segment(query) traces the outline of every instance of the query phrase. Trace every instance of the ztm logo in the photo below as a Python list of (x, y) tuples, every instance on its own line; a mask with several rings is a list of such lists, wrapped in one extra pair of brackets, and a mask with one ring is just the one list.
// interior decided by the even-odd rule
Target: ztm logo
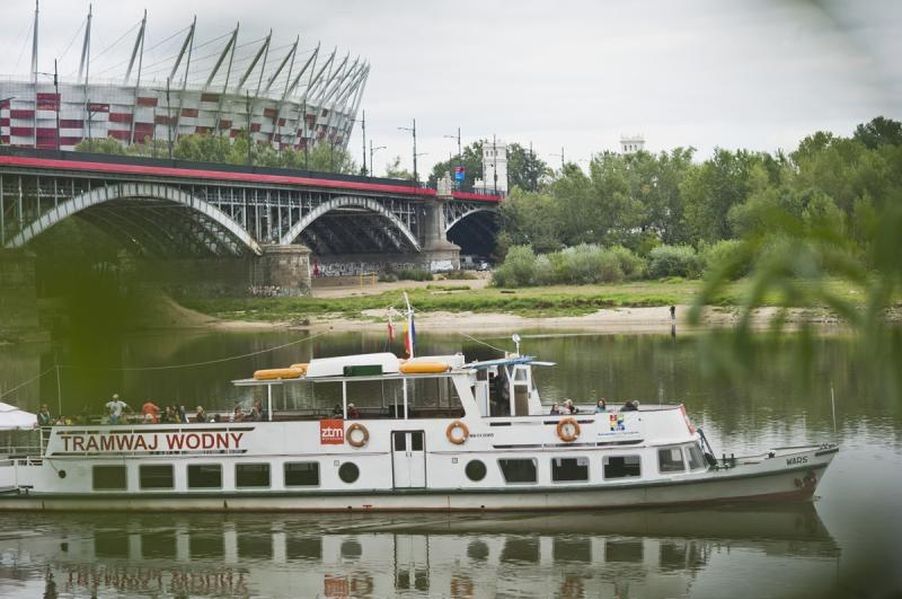
[(339, 419), (326, 419), (320, 421), (320, 444), (344, 444), (344, 435), (343, 420)]

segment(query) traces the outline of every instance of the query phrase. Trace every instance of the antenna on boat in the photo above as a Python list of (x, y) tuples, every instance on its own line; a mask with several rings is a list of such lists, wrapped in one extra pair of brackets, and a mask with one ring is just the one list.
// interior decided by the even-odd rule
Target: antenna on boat
[(520, 347), (521, 337), (516, 333), (512, 334), (512, 339), (515, 344), (516, 349), (515, 350), (516, 353), (519, 357), (520, 353)]

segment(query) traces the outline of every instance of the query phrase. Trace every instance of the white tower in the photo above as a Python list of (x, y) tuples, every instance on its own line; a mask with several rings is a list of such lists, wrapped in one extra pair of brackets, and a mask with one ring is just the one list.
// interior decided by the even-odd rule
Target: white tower
[(622, 154), (626, 154), (633, 153), (644, 150), (645, 141), (643, 135), (622, 135), (620, 141)]
[(474, 181), (474, 185), (477, 190), (486, 193), (492, 193), (496, 191), (501, 194), (506, 194), (508, 187), (507, 154), (507, 144), (494, 138), (483, 142), (483, 172), (484, 180), (478, 179)]

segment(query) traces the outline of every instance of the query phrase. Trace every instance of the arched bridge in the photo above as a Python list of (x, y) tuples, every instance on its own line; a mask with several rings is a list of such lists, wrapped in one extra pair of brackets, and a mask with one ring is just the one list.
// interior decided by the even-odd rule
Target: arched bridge
[(87, 220), (115, 238), (136, 255), (154, 258), (261, 255), (265, 246), (305, 245), (318, 256), (377, 253), (419, 254), (447, 238), (461, 246), (464, 253), (488, 254), (493, 245), (499, 197), (458, 191), (442, 198), (433, 190), (400, 180), (337, 175), (294, 170), (245, 167), (67, 152), (45, 152), (0, 148), (0, 248), (21, 249), (62, 221), (74, 216)]

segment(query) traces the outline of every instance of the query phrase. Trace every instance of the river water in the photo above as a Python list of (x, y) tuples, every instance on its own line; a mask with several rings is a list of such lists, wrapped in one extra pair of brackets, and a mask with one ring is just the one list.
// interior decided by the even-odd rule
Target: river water
[[(503, 515), (212, 515), (208, 514), (86, 515), (0, 514), (0, 597), (252, 596), (347, 597), (882, 597), (902, 592), (902, 442), (902, 412), (898, 398), (854, 352), (853, 344), (842, 335), (758, 337), (736, 354), (731, 340), (667, 332), (662, 335), (523, 334), (523, 352), (559, 363), (536, 373), (543, 401), (595, 401), (683, 402), (718, 453), (757, 451), (771, 446), (836, 441), (843, 446), (818, 488), (816, 501), (802, 505)], [(114, 391), (135, 407), (146, 399), (226, 411), (247, 397), (228, 380), (249, 376), (253, 370), (333, 355), (386, 350), (385, 336), (370, 334), (328, 335), (309, 340), (300, 333), (168, 333), (142, 334), (88, 348), (68, 343), (0, 348), (0, 374), (4, 388), (45, 373), (6, 400), (33, 409), (43, 401), (65, 413), (98, 412)], [(457, 336), (437, 336), (420, 333), (420, 354), (463, 352), (470, 358), (498, 357), (495, 347), (513, 349), (508, 337), (483, 337), (479, 343)], [(277, 397), (284, 406), (306, 401), (302, 395)]]

